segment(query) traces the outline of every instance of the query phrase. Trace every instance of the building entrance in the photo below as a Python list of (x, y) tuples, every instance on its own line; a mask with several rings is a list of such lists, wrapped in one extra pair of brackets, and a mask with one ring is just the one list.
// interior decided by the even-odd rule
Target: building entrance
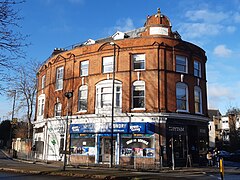
[[(111, 157), (111, 137), (107, 136), (105, 137), (101, 137), (100, 139), (100, 143), (99, 158), (99, 162), (106, 163), (110, 163)], [(114, 136), (113, 143), (113, 163), (115, 163), (115, 144), (116, 140)]]

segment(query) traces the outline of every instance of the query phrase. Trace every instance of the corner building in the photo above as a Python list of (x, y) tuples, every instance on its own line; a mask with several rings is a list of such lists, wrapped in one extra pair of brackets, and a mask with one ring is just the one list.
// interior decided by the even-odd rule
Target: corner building
[[(150, 166), (161, 163), (165, 166), (171, 165), (173, 160), (176, 166), (185, 166), (189, 156), (193, 163), (200, 163), (208, 147), (208, 125), (206, 83), (206, 71), (205, 67), (207, 59), (204, 50), (193, 44), (182, 40), (178, 32), (173, 32), (170, 20), (158, 10), (156, 14), (147, 17), (144, 27), (126, 32), (118, 31), (110, 37), (97, 40), (89, 39), (85, 42), (74, 46), (70, 49), (55, 49), (50, 58), (43, 64), (38, 73), (37, 111), (34, 126), (34, 142), (36, 146), (36, 157), (45, 160), (63, 161), (62, 151), (67, 138), (67, 149), (71, 152), (68, 156), (68, 163), (75, 164), (110, 164), (112, 154), (113, 164), (122, 166), (129, 165), (142, 166), (146, 165)], [(65, 95), (66, 92), (73, 92), (72, 97), (68, 99)], [(113, 145), (113, 151), (111, 154), (111, 145)], [(68, 132), (66, 138), (66, 127)]]

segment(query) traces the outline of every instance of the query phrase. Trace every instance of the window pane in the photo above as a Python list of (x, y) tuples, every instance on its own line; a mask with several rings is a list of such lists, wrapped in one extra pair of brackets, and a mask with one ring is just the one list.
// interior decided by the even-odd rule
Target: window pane
[(57, 72), (56, 77), (56, 89), (62, 89), (63, 87), (63, 67), (59, 67), (61, 68), (58, 68), (56, 74)]
[(201, 90), (197, 88), (196, 88), (194, 92), (195, 107), (195, 112), (197, 113), (201, 113)]
[(132, 56), (133, 58), (133, 65), (134, 63), (133, 67), (134, 66), (133, 68), (136, 70), (144, 70), (145, 68), (145, 54), (136, 54)]
[(177, 109), (180, 110), (187, 110), (186, 105), (186, 101), (185, 101), (181, 99), (177, 99)]
[(182, 72), (186, 73), (187, 71), (187, 61), (186, 57), (182, 56), (176, 56), (176, 71), (178, 72)]
[(103, 71), (104, 73), (109, 72), (113, 72), (113, 56), (109, 56), (111, 57), (104, 57), (103, 60)]
[(197, 61), (194, 61), (194, 76), (201, 77), (201, 63)]
[(179, 83), (181, 84), (177, 84), (176, 89), (176, 97), (177, 109), (180, 110), (184, 110), (184, 111), (188, 110), (187, 107), (187, 86), (183, 85), (185, 84)]
[(144, 108), (145, 106), (144, 102), (145, 96), (145, 86), (143, 85), (135, 85), (133, 88), (133, 108)]
[(140, 97), (136, 98), (133, 98), (133, 107), (136, 108), (144, 108), (144, 97)]
[(81, 73), (80, 71), (81, 75), (82, 76), (87, 76), (88, 74), (88, 69), (89, 61), (82, 61), (81, 64)]
[(62, 107), (61, 103), (57, 103), (56, 105), (55, 103), (55, 116), (61, 116), (61, 111)]
[(116, 107), (120, 107), (120, 93), (116, 93)]

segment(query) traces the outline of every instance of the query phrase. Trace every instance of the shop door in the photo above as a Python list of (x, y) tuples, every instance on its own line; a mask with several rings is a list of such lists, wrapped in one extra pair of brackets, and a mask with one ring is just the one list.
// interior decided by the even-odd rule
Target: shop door
[[(174, 156), (175, 166), (184, 166), (186, 165), (187, 153), (187, 142), (186, 135), (172, 135), (172, 138), (171, 136), (169, 140), (168, 138), (168, 147), (167, 152), (168, 158), (168, 162), (171, 167), (172, 164), (172, 147), (173, 149)], [(173, 140), (173, 144), (172, 142)]]
[(188, 139), (189, 153), (192, 157), (193, 164), (194, 163), (198, 163), (199, 159), (198, 137), (198, 130), (197, 126), (189, 126), (188, 129)]
[[(100, 142), (101, 140), (100, 145), (100, 154), (99, 152), (100, 158), (99, 157), (100, 161), (100, 162), (105, 163), (110, 163), (111, 155), (111, 137), (101, 137)], [(115, 163), (115, 144), (116, 140), (114, 138), (113, 143), (113, 163)]]

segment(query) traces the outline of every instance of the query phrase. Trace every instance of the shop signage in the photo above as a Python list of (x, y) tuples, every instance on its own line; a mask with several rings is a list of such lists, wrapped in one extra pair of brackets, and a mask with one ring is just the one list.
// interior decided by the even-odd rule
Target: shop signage
[[(111, 123), (109, 122), (105, 122), (107, 123), (95, 123), (77, 124), (71, 124), (70, 127), (70, 133), (111, 133)], [(120, 123), (114, 123), (113, 126), (114, 129), (113, 130), (114, 133), (131, 133), (142, 134), (146, 133), (146, 129), (150, 131), (149, 127), (148, 123), (122, 123), (118, 122)]]
[(130, 123), (129, 132), (132, 133), (145, 133), (145, 123)]
[(168, 129), (169, 133), (176, 134), (185, 134), (186, 132), (186, 130), (184, 126), (169, 126)]
[(201, 134), (206, 134), (206, 129), (200, 128), (199, 131)]
[[(111, 123), (98, 123), (92, 124), (94, 123), (90, 123), (88, 124), (71, 124), (70, 127), (70, 133), (94, 133), (98, 132), (105, 133), (110, 133), (111, 131)], [(113, 123), (114, 133), (127, 133), (128, 131), (128, 123)]]
[(136, 142), (145, 144), (146, 145), (150, 144), (149, 143), (149, 142), (143, 139), (131, 139), (127, 141), (126, 144), (128, 145), (132, 143), (136, 143)]

